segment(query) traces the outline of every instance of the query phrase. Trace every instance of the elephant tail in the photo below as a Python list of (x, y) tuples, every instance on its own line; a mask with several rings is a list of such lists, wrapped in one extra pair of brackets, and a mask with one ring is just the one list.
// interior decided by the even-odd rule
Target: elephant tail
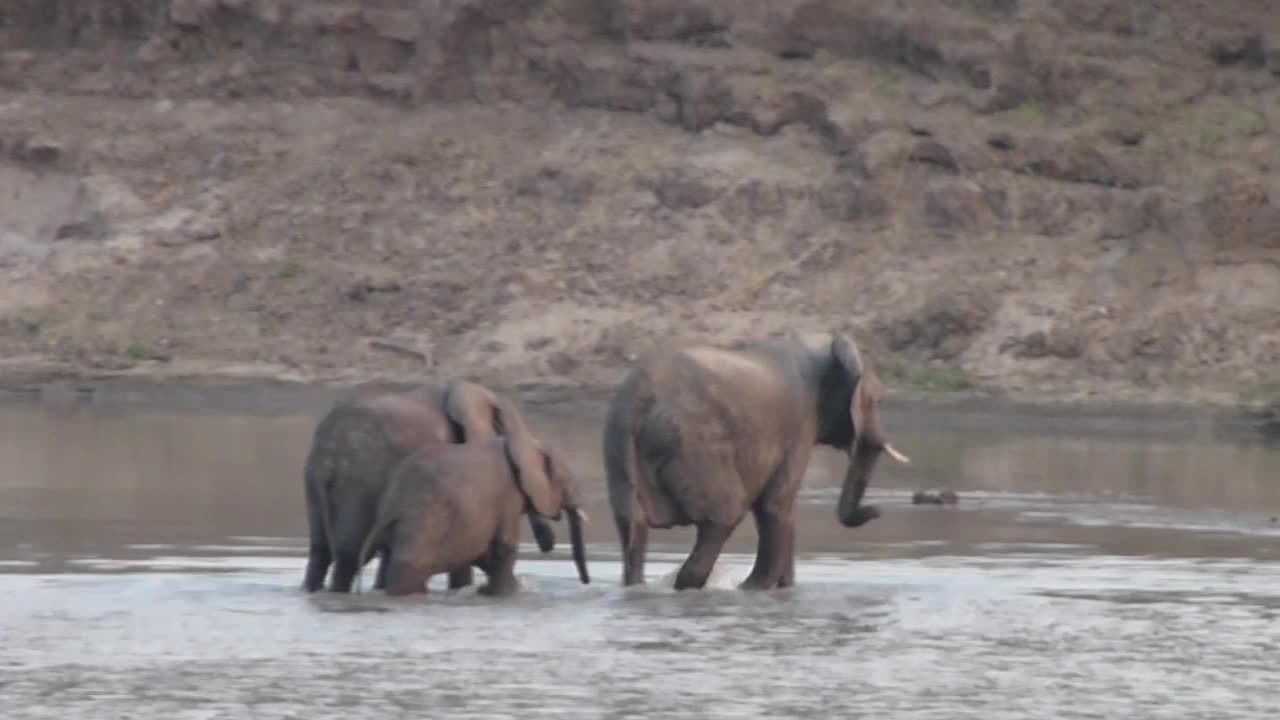
[(308, 456), (305, 472), (308, 483), (314, 488), (316, 505), (324, 538), (331, 552), (336, 551), (331, 492), (334, 478), (334, 466), (333, 459), (317, 448)]

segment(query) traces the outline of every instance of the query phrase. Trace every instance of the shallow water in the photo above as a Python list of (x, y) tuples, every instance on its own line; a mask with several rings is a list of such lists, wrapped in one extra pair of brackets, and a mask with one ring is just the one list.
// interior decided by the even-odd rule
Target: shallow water
[[(652, 532), (648, 587), (624, 590), (600, 472), (596, 417), (534, 415), (534, 428), (568, 450), (588, 495), (591, 586), (576, 583), (564, 532), (551, 557), (527, 547), (516, 569), (525, 589), (515, 597), (496, 601), (465, 591), (406, 599), (300, 593), (304, 560), (301, 467), (316, 415), (184, 411), (145, 407), (0, 403), (0, 697), (6, 718), (155, 718), (432, 717), (761, 717), (1028, 718), (1051, 717), (1272, 718), (1280, 643), (1280, 465), (1278, 450), (1202, 442), (1048, 437), (986, 428), (912, 433), (895, 424), (894, 442), (914, 457), (911, 467), (882, 463), (871, 496), (885, 516), (856, 532), (839, 527), (832, 508), (842, 465), (836, 452), (817, 451), (802, 498), (796, 589), (748, 594), (731, 588), (750, 568), (754, 537), (749, 521), (738, 529), (707, 591), (674, 594), (669, 582), (692, 537), (686, 530)], [(945, 486), (961, 493), (958, 508), (910, 505), (911, 491)]]

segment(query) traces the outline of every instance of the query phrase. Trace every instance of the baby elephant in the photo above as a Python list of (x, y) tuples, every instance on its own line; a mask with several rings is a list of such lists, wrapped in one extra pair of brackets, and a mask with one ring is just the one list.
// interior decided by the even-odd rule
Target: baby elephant
[(474, 566), (485, 572), (489, 580), (478, 592), (492, 596), (508, 595), (516, 590), (514, 571), (521, 521), (527, 503), (541, 516), (558, 521), (562, 510), (567, 511), (573, 558), (582, 584), (589, 584), (582, 529), (587, 515), (577, 505), (575, 480), (557, 455), (547, 451), (526, 429), (509, 428), (506, 435), (414, 453), (397, 466), (381, 498), (373, 528), (362, 546), (357, 567), (362, 566), (372, 546), (387, 547), (385, 591), (389, 596), (425, 592), (431, 576)]

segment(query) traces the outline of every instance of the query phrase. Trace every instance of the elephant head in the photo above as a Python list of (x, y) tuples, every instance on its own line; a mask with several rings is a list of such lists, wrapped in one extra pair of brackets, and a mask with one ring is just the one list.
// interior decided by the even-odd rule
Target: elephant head
[(444, 410), (453, 433), (454, 442), (463, 443), (486, 437), (496, 437), (504, 432), (502, 413), (496, 395), (483, 386), (464, 380), (454, 380), (448, 383), (444, 393)]
[(587, 515), (579, 506), (577, 498), (577, 486), (575, 478), (558, 454), (547, 450), (528, 432), (522, 428), (508, 427), (505, 437), (507, 457), (512, 469), (515, 482), (529, 504), (542, 516), (559, 521), (562, 511), (567, 511), (573, 557), (581, 583), (590, 583), (586, 560), (583, 533), (583, 527), (587, 521)]
[[(452, 430), (454, 443), (462, 443), (504, 435), (510, 428), (519, 432), (527, 432), (518, 411), (508, 402), (499, 399), (493, 392), (478, 384), (464, 380), (453, 380), (446, 386), (443, 399), (445, 415)], [(545, 553), (554, 549), (555, 539), (554, 530), (542, 518), (530, 513), (529, 520), (530, 526), (540, 550)]]
[(911, 462), (908, 457), (894, 448), (886, 438), (879, 414), (879, 405), (883, 396), (883, 386), (872, 370), (864, 364), (856, 343), (846, 335), (834, 332), (831, 340), (829, 371), (824, 379), (823, 416), (820, 420), (826, 436), (823, 440), (829, 444), (848, 449), (849, 462), (837, 506), (838, 520), (847, 527), (857, 527), (879, 516), (878, 508), (860, 504), (881, 452), (904, 464)]

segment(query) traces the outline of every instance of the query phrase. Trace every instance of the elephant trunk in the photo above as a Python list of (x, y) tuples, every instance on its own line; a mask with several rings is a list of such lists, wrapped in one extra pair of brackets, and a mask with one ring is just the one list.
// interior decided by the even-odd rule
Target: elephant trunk
[(544, 553), (548, 553), (554, 550), (556, 538), (554, 530), (548, 521), (537, 513), (536, 509), (529, 508), (527, 511), (527, 518), (540, 551)]
[(579, 578), (582, 584), (590, 584), (590, 579), (587, 565), (583, 527), (586, 521), (586, 513), (574, 505), (568, 505), (567, 511), (573, 559), (578, 573)]
[(872, 443), (858, 441), (850, 451), (850, 461), (846, 473), (837, 507), (837, 516), (842, 525), (849, 527), (858, 527), (880, 516), (878, 507), (871, 505), (862, 505), (862, 500), (881, 451), (880, 447), (874, 447)]

